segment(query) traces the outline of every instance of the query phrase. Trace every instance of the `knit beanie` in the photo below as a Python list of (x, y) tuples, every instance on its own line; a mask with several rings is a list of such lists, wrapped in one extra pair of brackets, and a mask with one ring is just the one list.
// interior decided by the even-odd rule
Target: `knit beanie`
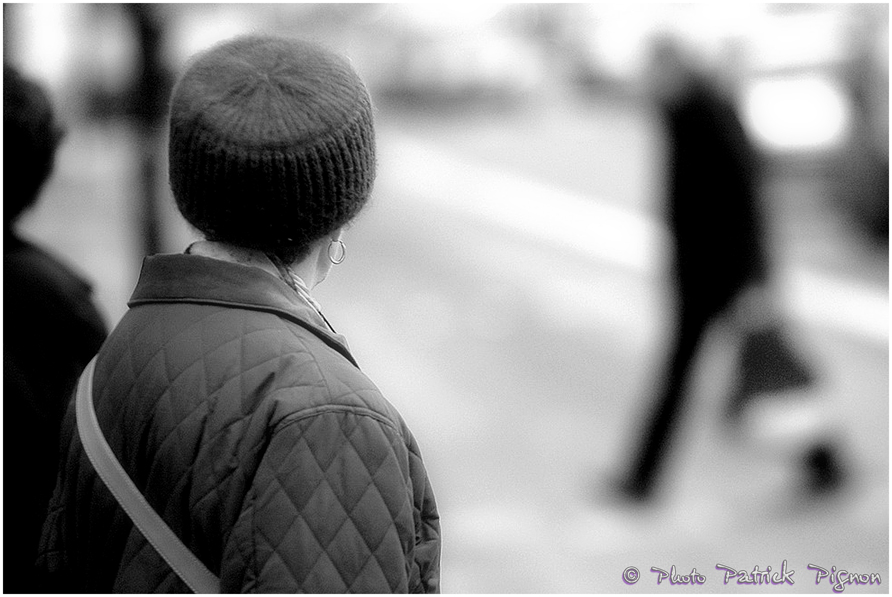
[(359, 212), (370, 194), (375, 173), (375, 148), (372, 109), (367, 89), (346, 59), (308, 42), (268, 36), (245, 36), (223, 43), (195, 57), (173, 90), (170, 114), (169, 167), (170, 185), (178, 207), (186, 220), (210, 239), (275, 253), (288, 260), (303, 256), (311, 243), (347, 223)]

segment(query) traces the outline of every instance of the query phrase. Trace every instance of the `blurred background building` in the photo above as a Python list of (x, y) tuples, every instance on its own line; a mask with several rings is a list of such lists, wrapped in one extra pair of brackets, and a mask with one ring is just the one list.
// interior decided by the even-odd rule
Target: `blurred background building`
[[(3, 57), (47, 86), (69, 131), (42, 200), (20, 223), (23, 233), (62, 256), (95, 284), (97, 299), (111, 326), (123, 315), (144, 254), (182, 251), (194, 236), (177, 215), (166, 184), (165, 104), (171, 85), (190, 55), (225, 38), (252, 30), (307, 37), (346, 53), (369, 84), (377, 106), (380, 168), (372, 203), (347, 235), (348, 259), (316, 292), (330, 319), (349, 338), (358, 361), (408, 420), (423, 447), (439, 501), (444, 532), (443, 589), (447, 592), (608, 592), (656, 589), (652, 567), (704, 573), (708, 592), (741, 588), (722, 585), (717, 563), (742, 569), (789, 566), (796, 571), (794, 591), (818, 592), (809, 564), (888, 576), (888, 397), (889, 17), (887, 4), (510, 4), (462, 3), (427, 4), (3, 4)], [(806, 414), (792, 418), (767, 412), (753, 423), (748, 441), (728, 437), (718, 420), (716, 396), (727, 389), (733, 349), (720, 333), (708, 339), (672, 466), (668, 498), (643, 510), (605, 499), (598, 488), (625, 461), (672, 326), (668, 272), (672, 259), (664, 218), (666, 139), (642, 92), (645, 54), (653, 35), (668, 30), (680, 36), (736, 100), (749, 133), (769, 163), (762, 199), (769, 218), (778, 297), (797, 340), (819, 371)], [(797, 428), (843, 438), (851, 481), (835, 499), (806, 501), (796, 494)], [(640, 568), (643, 579), (632, 588), (622, 582), (627, 566)]]

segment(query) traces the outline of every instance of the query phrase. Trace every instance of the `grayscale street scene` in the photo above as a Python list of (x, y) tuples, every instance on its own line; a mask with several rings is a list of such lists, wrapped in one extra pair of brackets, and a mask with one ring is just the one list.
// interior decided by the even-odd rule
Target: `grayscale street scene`
[[(91, 283), (98, 310), (111, 330), (124, 315), (145, 255), (182, 252), (201, 236), (178, 214), (167, 180), (166, 116), (132, 101), (150, 64), (133, 22), (149, 23), (164, 94), (191, 54), (240, 33), (261, 31), (319, 40), (345, 54), (368, 85), (375, 111), (378, 174), (368, 204), (342, 234), (347, 256), (312, 293), (364, 372), (400, 413), (418, 441), (436, 498), (442, 532), (440, 588), (444, 593), (834, 593), (886, 593), (889, 575), (888, 6), (867, 4), (571, 4), (456, 5), (226, 4), (172, 5), (4, 5), (4, 57), (47, 88), (68, 130), (40, 199), (17, 223), (19, 234), (49, 251)], [(807, 372), (803, 382), (750, 395), (732, 421), (725, 412), (742, 372), (740, 335), (726, 311), (703, 327), (679, 384), (681, 398), (644, 490), (623, 491), (662, 388), (684, 309), (674, 274), (681, 248), (669, 209), (672, 142), (660, 111), (649, 98), (648, 48), (667, 31), (685, 42), (733, 104), (761, 165), (755, 200), (765, 223), (766, 291), (788, 347)], [(696, 226), (722, 237), (717, 219), (705, 211)], [(711, 274), (700, 286), (723, 283)]]

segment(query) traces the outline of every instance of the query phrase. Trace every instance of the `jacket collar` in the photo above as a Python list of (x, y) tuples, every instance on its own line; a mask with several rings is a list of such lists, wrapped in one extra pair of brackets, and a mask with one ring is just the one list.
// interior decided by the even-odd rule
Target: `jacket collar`
[(333, 331), (314, 309), (307, 304), (288, 286), (276, 277), (259, 268), (196, 255), (180, 254), (164, 254), (145, 257), (136, 287), (128, 303), (129, 307), (154, 303), (178, 303), (211, 304), (274, 313), (307, 329), (358, 367), (347, 347), (346, 339)]

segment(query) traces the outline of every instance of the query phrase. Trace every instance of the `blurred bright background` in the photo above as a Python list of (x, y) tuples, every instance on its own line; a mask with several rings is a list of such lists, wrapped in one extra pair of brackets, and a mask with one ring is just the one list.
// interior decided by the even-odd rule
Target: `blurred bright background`
[[(167, 189), (164, 106), (173, 79), (193, 53), (240, 32), (261, 31), (311, 38), (347, 54), (369, 85), (377, 108), (380, 171), (371, 204), (346, 235), (348, 258), (315, 293), (335, 327), (347, 336), (358, 362), (403, 414), (421, 444), (440, 505), (443, 529), (442, 587), (445, 592), (616, 592), (657, 590), (651, 566), (707, 575), (706, 593), (748, 589), (722, 583), (717, 562), (740, 569), (790, 564), (797, 582), (782, 592), (830, 592), (828, 583), (816, 587), (808, 564), (879, 574), (889, 582), (888, 4), (503, 4), (462, 2), (445, 4), (3, 4), (3, 56), (49, 88), (68, 133), (41, 201), (19, 224), (24, 234), (55, 253), (94, 283), (97, 301), (111, 326), (123, 315), (144, 254), (182, 251), (195, 236), (178, 217)], [(671, 249), (664, 220), (665, 141), (656, 114), (641, 97), (643, 58), (654, 33), (668, 29), (682, 36), (738, 102), (750, 136), (770, 161), (762, 199), (769, 218), (777, 294), (796, 341), (820, 375), (808, 394), (807, 434), (832, 436), (842, 443), (851, 481), (835, 499), (805, 501), (795, 493), (799, 439), (769, 412), (745, 439), (728, 437), (717, 416), (730, 381), (733, 348), (720, 331), (708, 338), (672, 460), (665, 499), (650, 507), (632, 507), (606, 499), (602, 490), (611, 473), (625, 466), (672, 333)], [(621, 581), (627, 565), (641, 569), (643, 580), (632, 588)], [(887, 585), (845, 588), (847, 592), (888, 591)]]

